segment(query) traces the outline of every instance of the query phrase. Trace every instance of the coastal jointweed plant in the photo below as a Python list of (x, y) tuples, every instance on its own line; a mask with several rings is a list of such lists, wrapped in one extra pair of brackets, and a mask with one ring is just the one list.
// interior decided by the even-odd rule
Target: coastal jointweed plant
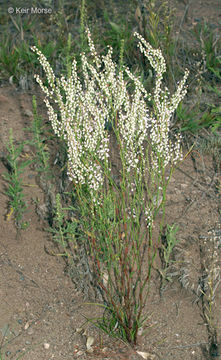
[(56, 196), (55, 215), (54, 213), (53, 227), (49, 228), (48, 231), (52, 233), (53, 233), (53, 237), (55, 242), (56, 242), (63, 247), (64, 253), (62, 254), (58, 254), (61, 256), (70, 257), (69, 250), (70, 252), (70, 246), (69, 245), (71, 241), (73, 248), (77, 246), (76, 243), (75, 239), (77, 223), (76, 221), (69, 222), (65, 221), (67, 217), (67, 211), (69, 211), (73, 208), (69, 207), (63, 208), (62, 206), (60, 193), (59, 195), (58, 193)]
[[(46, 95), (45, 103), (48, 109), (48, 114), (54, 130), (57, 135), (63, 137), (68, 144), (69, 168), (69, 176), (74, 182), (82, 185), (87, 183), (92, 193), (96, 193), (99, 187), (103, 186), (104, 172), (101, 165), (97, 163), (97, 159), (107, 165), (109, 156), (109, 149), (108, 145), (110, 137), (105, 130), (105, 121), (109, 120), (115, 125), (121, 139), (121, 148), (125, 150), (125, 164), (128, 173), (132, 168), (137, 169), (140, 161), (140, 156), (144, 154), (143, 142), (147, 137), (149, 129), (152, 148), (151, 159), (156, 177), (163, 164), (165, 168), (170, 161), (174, 165), (181, 159), (180, 136), (177, 136), (177, 141), (174, 145), (169, 138), (170, 119), (173, 113), (186, 93), (185, 83), (188, 73), (186, 72), (175, 93), (171, 97), (167, 89), (162, 89), (162, 81), (166, 68), (165, 61), (160, 50), (153, 49), (139, 34), (135, 34), (140, 41), (139, 46), (141, 51), (149, 60), (156, 73), (156, 84), (153, 96), (147, 93), (140, 81), (126, 68), (117, 73), (117, 65), (111, 60), (112, 49), (109, 48), (107, 55), (100, 58), (96, 52), (88, 29), (88, 41), (95, 65), (91, 65), (82, 53), (82, 61), (83, 83), (79, 79), (77, 72), (77, 62), (73, 60), (71, 76), (66, 80), (64, 76), (56, 80), (52, 69), (43, 54), (34, 46), (33, 50), (38, 54), (40, 62), (45, 70), (49, 85), (47, 89), (37, 74), (36, 79)], [(127, 90), (127, 84), (123, 77), (125, 72), (134, 83), (135, 87), (134, 93), (130, 96)], [(60, 109), (60, 119), (50, 103), (53, 99)], [(154, 104), (154, 112), (150, 114), (146, 99), (152, 100)]]
[(23, 183), (20, 175), (24, 172), (24, 168), (32, 162), (30, 160), (24, 161), (18, 160), (23, 150), (24, 143), (21, 143), (17, 148), (14, 143), (12, 128), (10, 129), (9, 142), (7, 149), (8, 153), (6, 157), (8, 172), (3, 175), (6, 180), (8, 184), (7, 189), (5, 193), (9, 196), (9, 211), (7, 215), (7, 220), (14, 216), (15, 223), (17, 227), (22, 229), (27, 228), (28, 224), (22, 221), (23, 215), (27, 208), (27, 204), (24, 198), (23, 187)]
[(53, 233), (53, 237), (55, 241), (62, 245), (63, 248), (65, 249), (67, 246), (67, 244), (65, 240), (65, 232), (64, 222), (65, 214), (62, 207), (61, 203), (60, 194), (57, 194), (56, 197), (56, 206), (54, 220), (53, 228), (50, 228), (49, 231)]
[[(46, 73), (48, 86), (44, 85), (37, 74), (36, 79), (46, 96), (45, 101), (48, 111), (48, 115), (55, 133), (66, 142), (68, 151), (68, 175), (73, 184), (73, 190), (77, 194), (82, 230), (87, 235), (88, 253), (91, 258), (97, 286), (102, 290), (103, 297), (114, 327), (112, 332), (136, 345), (138, 330), (144, 321), (143, 312), (147, 299), (152, 267), (160, 239), (153, 239), (152, 231), (157, 214), (162, 210), (160, 225), (160, 232), (163, 227), (165, 212), (166, 189), (175, 166), (182, 159), (181, 140), (180, 134), (176, 136), (176, 141), (172, 142), (170, 134), (170, 120), (179, 103), (186, 94), (185, 82), (188, 75), (188, 70), (179, 84), (175, 93), (171, 95), (167, 88), (163, 87), (163, 76), (166, 71), (166, 64), (161, 51), (153, 48), (139, 34), (135, 33), (140, 51), (146, 56), (155, 72), (156, 80), (155, 87), (152, 94), (148, 93), (139, 79), (134, 76), (128, 68), (116, 64), (112, 59), (112, 47), (108, 48), (107, 54), (101, 57), (97, 54), (88, 28), (87, 35), (91, 56), (91, 60), (83, 53), (81, 57), (81, 74), (77, 70), (77, 61), (73, 60), (71, 76), (56, 79), (53, 71), (44, 55), (35, 47), (33, 47)], [(114, 139), (120, 162), (116, 173), (111, 145)], [(106, 122), (111, 123), (112, 133), (106, 130)]]
[[(49, 171), (49, 153), (45, 144), (44, 141), (45, 140), (42, 135), (43, 135), (43, 131), (42, 120), (38, 114), (37, 107), (36, 98), (34, 95), (32, 100), (33, 106), (33, 113), (34, 119), (31, 130), (32, 130), (34, 139), (34, 143), (36, 150), (36, 156), (37, 170), (40, 172), (44, 172), (44, 173)], [(30, 143), (33, 144), (33, 141)]]
[(162, 244), (159, 253), (161, 259), (162, 265), (162, 269), (160, 270), (159, 271), (161, 275), (162, 281), (161, 287), (162, 291), (165, 285), (166, 281), (171, 281), (171, 279), (168, 273), (169, 268), (171, 264), (173, 261), (171, 258), (172, 253), (174, 248), (177, 244), (179, 240), (176, 238), (176, 234), (179, 228), (179, 227), (175, 224), (171, 226), (167, 224), (167, 226), (165, 229), (164, 234), (162, 234), (161, 242)]

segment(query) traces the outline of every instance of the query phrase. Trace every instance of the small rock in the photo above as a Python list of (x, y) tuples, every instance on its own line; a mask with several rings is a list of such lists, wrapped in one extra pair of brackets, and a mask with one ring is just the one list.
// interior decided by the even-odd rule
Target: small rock
[(80, 334), (83, 334), (84, 333), (84, 329), (82, 328), (76, 328), (76, 332)]
[(44, 343), (44, 349), (49, 349), (50, 345), (49, 343)]
[(153, 354), (151, 354), (147, 352), (136, 351), (143, 359), (148, 360), (152, 360), (156, 359), (156, 356)]
[(27, 345), (31, 345), (31, 342), (29, 341), (25, 341), (26, 346)]
[(30, 325), (29, 322), (27, 322), (24, 327), (24, 330), (27, 330), (28, 329)]
[(89, 350), (94, 343), (95, 340), (94, 337), (90, 336), (88, 336), (86, 344), (87, 350)]
[(19, 325), (20, 324), (21, 326), (22, 322), (22, 319), (18, 319), (17, 321)]

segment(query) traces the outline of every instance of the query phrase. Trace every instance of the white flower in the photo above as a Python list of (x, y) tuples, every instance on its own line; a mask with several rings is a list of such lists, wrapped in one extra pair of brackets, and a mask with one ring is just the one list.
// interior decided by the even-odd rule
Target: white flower
[[(163, 75), (166, 70), (166, 64), (161, 51), (153, 48), (140, 34), (134, 33), (139, 41), (138, 45), (140, 50), (147, 58), (155, 71), (156, 79), (155, 89), (152, 96), (146, 90), (140, 81), (126, 68), (118, 72), (118, 68), (112, 59), (112, 48), (108, 46), (108, 53), (104, 56), (98, 56), (93, 43), (89, 29), (87, 29), (88, 42), (93, 60), (93, 65), (87, 61), (86, 55), (81, 53), (83, 81), (81, 81), (77, 73), (77, 61), (73, 59), (71, 75), (67, 80), (63, 75), (59, 80), (55, 78), (53, 71), (46, 58), (35, 46), (31, 49), (37, 53), (40, 62), (44, 69), (48, 80), (49, 88), (45, 86), (40, 78), (36, 75), (36, 79), (45, 95), (45, 101), (48, 111), (49, 119), (56, 135), (64, 139), (68, 147), (68, 177), (77, 184), (88, 184), (93, 198), (95, 198), (95, 193), (102, 187), (104, 180), (103, 167), (110, 168), (109, 159), (109, 133), (105, 129), (106, 120), (114, 124), (114, 130), (121, 149), (121, 158), (128, 174), (134, 169), (141, 178), (148, 171), (152, 172), (154, 181), (160, 173), (170, 162), (173, 166), (182, 158), (181, 143), (181, 136), (177, 134), (177, 141), (173, 144), (169, 136), (171, 118), (179, 103), (185, 95), (187, 90), (185, 86), (188, 70), (180, 82), (175, 93), (171, 95), (167, 88), (162, 88)], [(145, 159), (144, 141), (148, 139), (148, 134), (150, 134), (149, 146), (151, 163)], [(126, 73), (134, 84), (134, 90), (132, 94), (128, 93), (127, 83), (124, 78)], [(152, 100), (154, 106), (152, 114), (148, 108), (147, 100)], [(149, 223), (151, 223), (151, 215), (148, 209), (146, 216)], [(56, 104), (55, 108), (52, 103)]]

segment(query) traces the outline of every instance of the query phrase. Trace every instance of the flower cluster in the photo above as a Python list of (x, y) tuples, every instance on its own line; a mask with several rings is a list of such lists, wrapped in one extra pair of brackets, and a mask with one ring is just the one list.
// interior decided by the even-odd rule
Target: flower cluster
[[(167, 88), (163, 89), (162, 86), (163, 75), (166, 70), (166, 64), (161, 51), (152, 48), (139, 34), (135, 33), (140, 41), (138, 45), (141, 51), (148, 59), (156, 74), (156, 83), (153, 97), (154, 109), (154, 113), (152, 117), (150, 134), (152, 146), (152, 164), (157, 173), (158, 172), (163, 161), (164, 168), (169, 162), (176, 164), (179, 159), (180, 161), (182, 157), (181, 146), (181, 135), (177, 135), (177, 142), (173, 145), (169, 138), (170, 122), (171, 118), (179, 103), (184, 97), (187, 91), (185, 84), (189, 72), (186, 69), (183, 79), (178, 85), (176, 92), (172, 95), (169, 92)], [(161, 160), (159, 163), (159, 157)]]
[[(112, 48), (109, 47), (106, 56), (98, 56), (95, 49), (89, 29), (87, 29), (88, 42), (93, 62), (89, 62), (85, 54), (81, 54), (83, 81), (78, 78), (76, 59), (72, 64), (71, 76), (67, 79), (63, 77), (55, 79), (54, 73), (43, 54), (35, 47), (31, 48), (37, 53), (40, 62), (44, 69), (48, 80), (49, 88), (45, 87), (38, 75), (36, 79), (46, 96), (45, 103), (48, 110), (48, 115), (55, 133), (66, 141), (68, 146), (68, 157), (69, 161), (68, 172), (69, 177), (77, 184), (83, 184), (87, 183), (93, 197), (99, 188), (103, 185), (104, 177), (103, 171), (104, 167), (110, 167), (109, 160), (109, 133), (104, 129), (107, 121), (112, 124), (115, 133), (120, 143), (124, 161), (128, 174), (132, 170), (141, 171), (143, 176), (146, 171), (145, 167), (139, 167), (140, 159), (145, 157), (143, 144), (150, 133), (152, 170), (158, 175), (161, 166), (166, 166), (169, 162), (176, 163), (181, 157), (180, 135), (177, 137), (177, 141), (174, 145), (169, 138), (171, 116), (186, 93), (185, 83), (188, 73), (187, 70), (175, 93), (171, 96), (167, 89), (162, 89), (162, 81), (166, 68), (165, 60), (160, 50), (153, 49), (139, 34), (135, 33), (139, 41), (139, 49), (148, 59), (156, 74), (156, 84), (153, 95), (148, 94), (140, 81), (126, 68), (119, 70), (116, 64), (112, 59)], [(134, 85), (134, 92), (129, 95), (125, 74), (130, 78)], [(152, 100), (154, 106), (153, 113), (150, 115), (146, 100)], [(59, 117), (51, 104), (53, 100), (59, 110)], [(146, 218), (150, 217), (148, 209)]]

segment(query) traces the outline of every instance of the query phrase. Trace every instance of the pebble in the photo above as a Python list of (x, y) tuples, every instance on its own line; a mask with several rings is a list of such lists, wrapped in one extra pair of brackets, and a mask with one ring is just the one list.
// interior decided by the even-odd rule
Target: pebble
[(76, 328), (76, 332), (80, 334), (83, 334), (84, 333), (84, 329), (82, 328)]
[(44, 349), (49, 349), (50, 345), (49, 343), (44, 343), (43, 347), (44, 345)]
[(27, 330), (28, 329), (30, 325), (29, 322), (27, 322), (24, 327), (24, 330)]
[(88, 336), (86, 342), (86, 346), (88, 354), (89, 353), (93, 353), (94, 349), (92, 348), (92, 344), (93, 345), (95, 340), (94, 337), (90, 336)]
[(147, 352), (136, 351), (142, 358), (148, 360), (152, 360), (156, 359), (156, 356), (153, 354), (151, 354)]
[(95, 340), (94, 337), (90, 336), (88, 336), (86, 344), (87, 349), (91, 347), (94, 343)]

